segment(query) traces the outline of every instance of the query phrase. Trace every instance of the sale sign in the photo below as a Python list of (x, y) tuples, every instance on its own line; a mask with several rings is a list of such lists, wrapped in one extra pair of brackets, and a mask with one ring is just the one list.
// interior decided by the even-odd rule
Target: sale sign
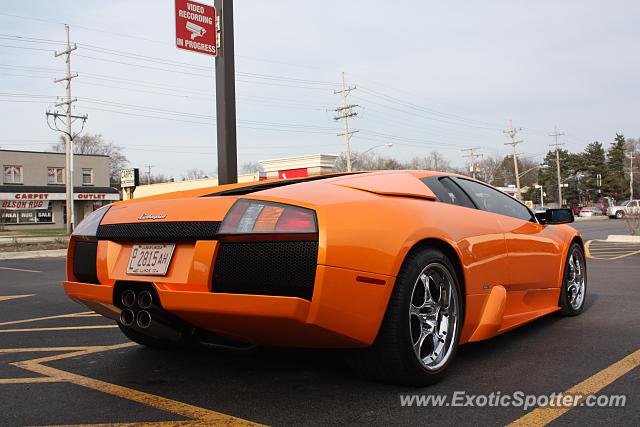
[(216, 56), (217, 52), (216, 42), (217, 38), (216, 25), (216, 9), (212, 6), (188, 0), (175, 0), (176, 26), (176, 46), (181, 49), (202, 53), (207, 55)]

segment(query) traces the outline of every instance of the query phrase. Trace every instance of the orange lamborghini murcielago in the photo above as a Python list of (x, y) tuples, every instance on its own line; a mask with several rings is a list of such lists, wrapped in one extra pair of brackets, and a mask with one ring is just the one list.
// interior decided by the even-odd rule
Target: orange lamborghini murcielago
[(555, 311), (574, 316), (583, 310), (587, 283), (585, 256), (580, 233), (568, 225), (574, 219), (569, 209), (552, 209), (535, 215), (521, 202), (483, 183), (463, 176), (425, 171), (386, 171), (255, 182), (179, 192), (116, 203), (95, 211), (77, 227), (70, 240), (64, 288), (69, 297), (114, 320), (129, 339), (146, 346), (164, 348), (194, 345), (245, 349), (257, 345), (345, 348), (352, 369), (372, 379), (421, 386), (438, 380), (451, 363), (460, 344), (484, 340)]

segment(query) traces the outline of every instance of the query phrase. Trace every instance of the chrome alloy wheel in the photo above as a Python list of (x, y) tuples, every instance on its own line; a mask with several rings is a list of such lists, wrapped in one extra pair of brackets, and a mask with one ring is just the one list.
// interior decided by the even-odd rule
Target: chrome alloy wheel
[(452, 277), (447, 268), (441, 263), (435, 262), (427, 265), (418, 276), (413, 288), (409, 312), (410, 332), (414, 353), (424, 368), (432, 371), (441, 368), (450, 358), (454, 345), (454, 340), (458, 332), (460, 313), (460, 306), (458, 293)]
[(568, 261), (569, 265), (569, 273), (567, 279), (567, 296), (572, 309), (577, 310), (581, 307), (584, 299), (585, 289), (585, 265), (584, 260), (579, 250), (574, 250), (571, 254)]

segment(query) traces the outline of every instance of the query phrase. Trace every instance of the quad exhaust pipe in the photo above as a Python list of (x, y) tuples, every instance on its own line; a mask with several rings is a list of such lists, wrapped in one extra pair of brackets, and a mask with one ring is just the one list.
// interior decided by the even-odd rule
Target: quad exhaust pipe
[(120, 323), (124, 325), (125, 326), (132, 326), (134, 323), (135, 318), (135, 314), (132, 309), (127, 308), (123, 310), (122, 310), (119, 317)]
[(182, 337), (182, 333), (178, 328), (171, 326), (167, 320), (161, 320), (167, 316), (162, 316), (162, 312), (158, 313), (161, 319), (152, 318), (152, 311), (150, 310), (154, 304), (154, 299), (152, 293), (148, 291), (142, 291), (137, 294), (132, 289), (127, 289), (121, 293), (121, 304), (125, 307), (120, 313), (119, 320), (122, 325), (129, 327), (136, 327), (145, 330), (145, 334), (158, 338), (174, 341), (178, 341)]
[(130, 308), (133, 307), (136, 301), (136, 297), (135, 293), (131, 290), (126, 290), (122, 293), (121, 297), (121, 301), (124, 307)]
[(139, 307), (144, 310), (151, 308), (151, 307), (153, 303), (153, 298), (150, 292), (146, 291), (141, 291), (137, 298), (137, 302)]
[(149, 328), (152, 322), (151, 315), (148, 311), (144, 310), (140, 310), (142, 311), (139, 311), (136, 317), (136, 323), (140, 328), (145, 329)]

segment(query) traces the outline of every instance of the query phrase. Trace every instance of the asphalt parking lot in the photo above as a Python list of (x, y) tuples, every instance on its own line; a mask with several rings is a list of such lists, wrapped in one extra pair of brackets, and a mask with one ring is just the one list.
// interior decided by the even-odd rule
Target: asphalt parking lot
[[(640, 326), (640, 252), (624, 249), (623, 257), (588, 260), (589, 283), (585, 313), (573, 319), (552, 315), (487, 341), (463, 346), (443, 382), (422, 390), (367, 382), (350, 373), (339, 350), (260, 349), (250, 354), (224, 353), (208, 351), (162, 352), (130, 344), (112, 322), (95, 315), (65, 297), (61, 285), (64, 274), (64, 259), (0, 260), (0, 425), (131, 424), (141, 423), (186, 424), (293, 424), (316, 425), (339, 424), (417, 424), (504, 425), (516, 421), (523, 425), (564, 424), (640, 425)], [(404, 407), (399, 403), (401, 394), (450, 395), (459, 390), (471, 395), (502, 393), (550, 394), (566, 391), (627, 395), (625, 407), (526, 411), (519, 407)], [(576, 222), (586, 240), (604, 240), (607, 234), (625, 234), (624, 224), (619, 220)]]

